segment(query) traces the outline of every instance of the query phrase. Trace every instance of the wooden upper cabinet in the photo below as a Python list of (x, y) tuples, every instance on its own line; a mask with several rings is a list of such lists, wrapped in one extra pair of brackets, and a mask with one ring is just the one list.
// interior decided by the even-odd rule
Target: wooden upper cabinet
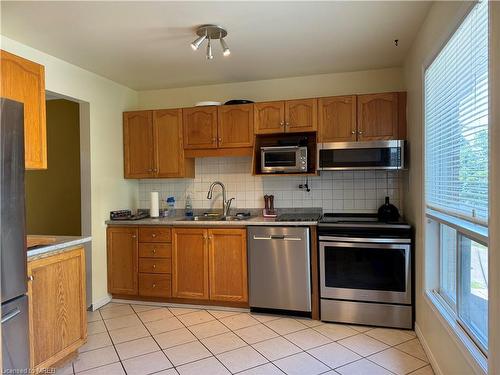
[(153, 112), (153, 118), (155, 141), (155, 177), (161, 178), (164, 177), (194, 177), (194, 160), (190, 159), (186, 160), (184, 156), (182, 120), (182, 109), (171, 109), (169, 110), (158, 110)]
[(217, 108), (218, 114), (218, 148), (250, 147), (253, 145), (254, 129), (254, 121), (253, 104), (245, 104), (241, 105), (230, 105), (220, 106)]
[(203, 300), (208, 300), (209, 296), (208, 261), (208, 243), (207, 230), (198, 228), (174, 228), (172, 232), (172, 296), (175, 298), (185, 298)]
[(35, 63), (2, 50), (0, 52), (1, 61), (0, 96), (20, 102), (24, 103), (24, 127), (25, 149), (25, 165), (26, 169), (47, 169), (46, 113), (44, 66)]
[(85, 259), (84, 249), (80, 247), (60, 254), (29, 261), (27, 269), (30, 280), (28, 284), (30, 347), (30, 361), (31, 367), (40, 370), (49, 368), (56, 363), (75, 351), (86, 342), (87, 334)]
[(210, 286), (210, 300), (219, 301), (248, 302), (248, 296), (247, 262), (246, 239), (246, 229), (208, 229), (209, 247), (209, 264)]
[(399, 113), (398, 102), (398, 93), (380, 93), (376, 94), (359, 95), (357, 98), (358, 132), (358, 140), (362, 141), (375, 140), (384, 140), (397, 139), (399, 134), (398, 111)]
[(138, 229), (133, 227), (107, 227), (107, 254), (108, 286), (108, 292), (112, 294), (133, 295), (137, 295), (138, 291)]
[(133, 112), (124, 112), (123, 118), (124, 154), (125, 178), (146, 178), (154, 176), (154, 140), (153, 117), (153, 111), (135, 111)]
[(201, 107), (187, 108), (183, 109), (183, 122), (184, 144), (184, 149), (204, 149), (217, 148), (217, 106), (208, 106), (206, 107)]
[(284, 132), (285, 118), (285, 101), (276, 101), (274, 102), (269, 102), (255, 103), (254, 106), (255, 134), (262, 134), (279, 133)]
[(314, 99), (309, 99), (291, 100), (285, 101), (285, 132), (311, 132), (317, 130), (317, 99), (313, 98)]
[(319, 118), (318, 125), (318, 142), (324, 143), (331, 142), (339, 142), (356, 141), (357, 124), (356, 123), (356, 96), (337, 96), (333, 97), (319, 98), (318, 103)]

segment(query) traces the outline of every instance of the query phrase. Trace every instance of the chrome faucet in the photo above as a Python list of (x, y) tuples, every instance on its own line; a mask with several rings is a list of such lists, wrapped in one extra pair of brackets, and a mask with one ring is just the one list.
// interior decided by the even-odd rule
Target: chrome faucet
[(218, 181), (215, 181), (210, 185), (209, 190), (207, 195), (207, 199), (212, 199), (213, 191), (214, 187), (217, 185), (221, 186), (222, 190), (223, 197), (222, 198), (222, 207), (223, 215), (228, 217), (231, 205), (231, 204), (234, 199), (235, 198), (230, 198), (230, 199), (226, 201), (226, 190), (225, 186), (222, 182)]

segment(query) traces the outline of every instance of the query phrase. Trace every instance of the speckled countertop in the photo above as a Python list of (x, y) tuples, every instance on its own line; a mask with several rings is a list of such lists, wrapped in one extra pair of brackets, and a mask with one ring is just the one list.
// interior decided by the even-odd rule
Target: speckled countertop
[[(43, 245), (35, 247), (28, 249), (27, 254), (28, 261), (40, 258), (54, 255), (58, 253), (66, 251), (85, 243), (91, 242), (92, 238), (91, 237), (71, 236), (49, 236), (55, 238), (55, 242), (48, 245)], [(37, 236), (31, 235), (29, 237), (35, 237)], [(41, 237), (47, 237), (46, 235)]]
[[(199, 226), (271, 226), (313, 226), (317, 225), (318, 221), (277, 221), (273, 218), (263, 218), (261, 209), (251, 209), (251, 218), (244, 220), (221, 221), (209, 220), (185, 220), (185, 216), (183, 210), (178, 210), (175, 216), (171, 217), (149, 218), (138, 220), (108, 220), (105, 222), (107, 225), (132, 226)], [(321, 215), (322, 210), (314, 207), (309, 209), (278, 209), (279, 213), (298, 213), (303, 212), (307, 213), (316, 212)], [(202, 210), (195, 210), (195, 215), (202, 213)]]

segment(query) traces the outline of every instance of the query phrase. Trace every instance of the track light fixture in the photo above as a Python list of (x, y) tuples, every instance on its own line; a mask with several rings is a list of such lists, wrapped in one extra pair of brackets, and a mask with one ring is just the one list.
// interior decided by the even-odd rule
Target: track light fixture
[(191, 46), (193, 50), (197, 51), (204, 41), (207, 40), (206, 57), (208, 60), (212, 60), (213, 58), (211, 41), (219, 38), (223, 53), (223, 56), (230, 56), (230, 50), (227, 44), (223, 38), (227, 36), (227, 31), (221, 27), (216, 25), (203, 25), (198, 27), (196, 31), (198, 38), (191, 43)]

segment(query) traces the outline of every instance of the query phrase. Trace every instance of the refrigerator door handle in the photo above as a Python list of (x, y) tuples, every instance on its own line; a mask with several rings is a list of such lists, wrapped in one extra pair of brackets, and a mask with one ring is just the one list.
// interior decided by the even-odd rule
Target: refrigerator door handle
[(17, 316), (17, 315), (21, 313), (21, 311), (17, 306), (16, 308), (5, 314), (1, 319), (1, 324), (3, 324), (7, 322)]

